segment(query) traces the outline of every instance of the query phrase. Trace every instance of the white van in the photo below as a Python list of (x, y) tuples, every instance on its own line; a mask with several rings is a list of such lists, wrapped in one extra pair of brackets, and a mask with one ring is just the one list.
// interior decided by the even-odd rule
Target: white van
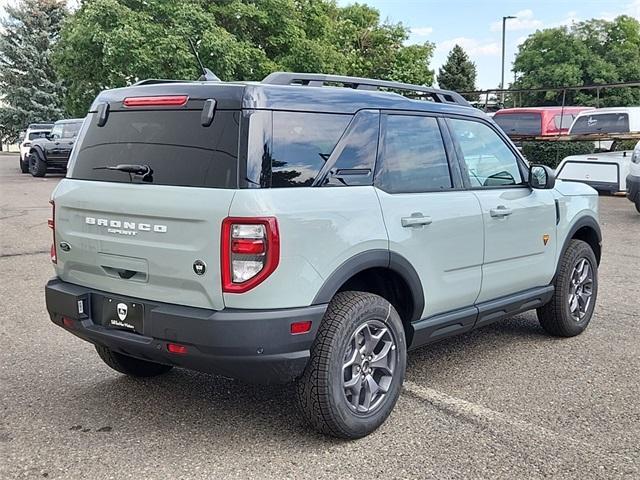
[[(567, 156), (556, 168), (556, 177), (566, 181), (575, 181), (585, 183), (600, 191), (615, 193), (627, 191), (626, 179), (629, 174), (633, 150), (609, 152)], [(640, 107), (616, 107), (614, 108), (604, 108), (580, 113), (573, 122), (569, 130), (569, 135), (596, 134), (616, 134), (636, 132), (640, 133)]]

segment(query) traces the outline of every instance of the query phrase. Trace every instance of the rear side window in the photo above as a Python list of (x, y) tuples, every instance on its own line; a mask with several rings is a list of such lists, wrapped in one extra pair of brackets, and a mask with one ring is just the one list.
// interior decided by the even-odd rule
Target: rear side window
[(402, 193), (435, 191), (448, 189), (452, 188), (452, 182), (444, 144), (437, 120), (432, 117), (401, 115), (386, 115), (382, 119), (383, 138), (378, 170), (376, 177), (376, 187), (390, 193)]
[(45, 138), (48, 132), (41, 131), (43, 132), (30, 132), (28, 136), (28, 140), (33, 140), (41, 138)]
[(493, 119), (507, 135), (539, 135), (542, 133), (541, 126), (542, 121), (540, 113), (508, 113), (506, 114), (498, 114), (494, 115)]
[(556, 129), (569, 129), (575, 118), (575, 115), (571, 114), (565, 114), (563, 115), (556, 115), (554, 118), (554, 124)]
[(610, 113), (606, 114), (601, 114), (587, 115), (577, 118), (570, 132), (572, 134), (605, 133), (622, 133), (629, 132), (629, 121), (627, 113)]
[[(112, 111), (104, 127), (97, 127), (94, 113), (87, 119), (88, 125), (80, 136), (70, 160), (70, 178), (86, 180), (131, 183), (150, 183), (158, 185), (221, 188), (237, 188), (237, 177), (239, 126), (240, 111), (217, 111), (212, 124), (208, 127), (201, 126), (201, 110), (156, 110), (152, 111)], [(109, 170), (103, 167), (129, 164), (148, 165), (153, 171), (151, 177), (142, 178), (125, 172)]]
[(271, 187), (297, 187), (310, 186), (332, 152), (353, 116), (349, 115), (273, 111), (272, 170)]

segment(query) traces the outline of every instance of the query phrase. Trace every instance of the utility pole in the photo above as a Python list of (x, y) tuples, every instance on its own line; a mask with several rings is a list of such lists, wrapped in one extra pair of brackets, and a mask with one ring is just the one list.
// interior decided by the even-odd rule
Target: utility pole
[[(503, 16), (502, 19), (502, 60), (501, 77), (501, 81), (500, 88), (504, 91), (505, 61), (505, 47), (506, 25), (506, 21), (510, 19), (514, 19), (518, 17), (512, 16)], [(501, 91), (501, 106), (504, 106), (505, 93)]]

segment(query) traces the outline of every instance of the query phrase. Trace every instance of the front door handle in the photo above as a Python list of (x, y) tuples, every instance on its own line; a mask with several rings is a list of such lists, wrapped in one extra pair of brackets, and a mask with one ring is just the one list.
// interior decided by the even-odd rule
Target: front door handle
[(510, 215), (514, 212), (510, 209), (503, 205), (500, 205), (495, 208), (490, 210), (490, 213), (491, 217), (502, 218)]
[(411, 216), (407, 217), (402, 217), (401, 220), (402, 227), (408, 228), (411, 227), (419, 227), (431, 224), (432, 222), (432, 218), (428, 216), (424, 216), (421, 212), (416, 212), (411, 214)]

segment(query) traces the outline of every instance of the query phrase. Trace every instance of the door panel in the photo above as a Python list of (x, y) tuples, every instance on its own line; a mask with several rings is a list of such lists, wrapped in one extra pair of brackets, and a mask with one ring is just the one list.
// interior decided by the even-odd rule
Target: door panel
[[(425, 301), (425, 307), (421, 319), (474, 304), (480, 290), (483, 249), (483, 228), (480, 207), (477, 199), (473, 193), (464, 191), (390, 194), (377, 189), (390, 242), (389, 249), (405, 257), (413, 266), (421, 279)], [(411, 217), (430, 221), (427, 225), (403, 226)]]
[(549, 285), (555, 271), (556, 237), (556, 222), (554, 195), (548, 190), (534, 190), (527, 187), (517, 188), (473, 191), (480, 203), (485, 227), (485, 245), (482, 287), (478, 302), (490, 300), (531, 288)]

